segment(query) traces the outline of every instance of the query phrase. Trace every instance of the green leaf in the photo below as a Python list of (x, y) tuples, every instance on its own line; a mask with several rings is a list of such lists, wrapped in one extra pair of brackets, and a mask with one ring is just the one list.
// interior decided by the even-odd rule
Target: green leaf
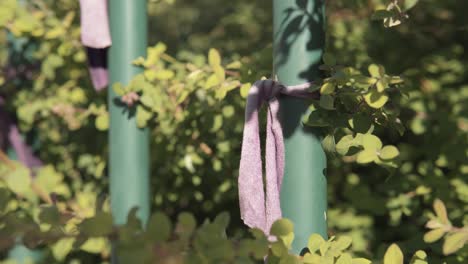
[(273, 254), (276, 256), (280, 257), (284, 255), (287, 255), (288, 251), (288, 250), (284, 244), (280, 241), (275, 241), (277, 242), (272, 243), (270, 247)]
[(117, 95), (121, 96), (125, 95), (125, 91), (123, 85), (120, 83), (118, 82), (113, 85), (112, 84), (112, 88)]
[(328, 53), (324, 53), (322, 58), (325, 64), (329, 66), (333, 66), (336, 65), (336, 59), (332, 54)]
[(0, 3), (0, 27), (4, 26), (8, 22), (12, 19), (14, 18), (15, 14), (16, 4), (16, 0), (2, 0), (2, 3)]
[(395, 158), (399, 155), (399, 151), (396, 147), (391, 145), (386, 145), (388, 146), (383, 147), (380, 152), (380, 158), (384, 160), (390, 160)]
[(240, 89), (240, 93), (243, 98), (247, 98), (249, 91), (252, 85), (250, 84), (252, 83), (246, 83), (242, 85)]
[(227, 69), (240, 69), (242, 65), (243, 64), (239, 61), (235, 61), (227, 65), (226, 66)]
[(352, 238), (348, 236), (342, 236), (337, 239), (333, 246), (339, 250), (342, 251), (346, 249), (351, 246), (352, 242)]
[(0, 187), (0, 216), (1, 216), (3, 212), (6, 208), (9, 202), (10, 194), (10, 193), (6, 188)]
[(233, 106), (231, 105), (226, 105), (228, 106), (224, 106), (222, 110), (223, 116), (228, 118), (233, 116), (235, 112), (235, 110)]
[(335, 90), (335, 84), (331, 82), (325, 82), (320, 88), (320, 93), (323, 95), (328, 95), (332, 94)]
[(377, 136), (370, 134), (364, 134), (362, 137), (362, 145), (365, 150), (372, 150), (377, 151), (381, 150), (382, 146), (382, 144), (381, 140)]
[(143, 94), (140, 98), (140, 102), (145, 106), (149, 108), (152, 108), (154, 106), (154, 102), (153, 98), (149, 95), (147, 94)]
[(335, 152), (336, 150), (336, 146), (335, 139), (333, 134), (327, 134), (322, 140), (322, 145), (325, 151), (331, 153)]
[(369, 64), (368, 70), (370, 75), (375, 78), (382, 78), (385, 73), (383, 67), (379, 65), (375, 64), (371, 64), (370, 66)]
[(151, 241), (158, 242), (163, 242), (168, 240), (171, 233), (172, 225), (170, 220), (165, 214), (158, 212), (157, 212), (153, 214), (152, 215), (149, 220), (147, 226), (147, 233), (148, 237)]
[(384, 92), (385, 88), (387, 88), (387, 87), (386, 83), (382, 80), (379, 80), (375, 83), (377, 91), (381, 93)]
[(138, 66), (142, 66), (144, 65), (146, 61), (145, 58), (144, 58), (140, 56), (141, 57), (139, 57), (131, 62), (133, 63), (131, 64)]
[(404, 0), (404, 10), (408, 10), (414, 7), (419, 1), (420, 0)]
[(42, 208), (41, 209), (41, 210), (38, 217), (41, 222), (44, 223), (52, 225), (59, 225), (60, 223), (60, 213), (57, 208), (58, 207), (52, 206), (47, 206)]
[(206, 81), (204, 86), (206, 90), (207, 89), (208, 89), (215, 86), (220, 84), (221, 82), (217, 75), (215, 73), (211, 75), (210, 75)]
[(160, 71), (156, 71), (154, 77), (159, 80), (167, 80), (173, 78), (175, 74), (173, 71), (169, 70), (158, 70)]
[(352, 128), (354, 132), (366, 134), (371, 129), (372, 125), (372, 120), (368, 115), (364, 114), (357, 114), (353, 116), (353, 118), (348, 121), (351, 128)]
[(350, 147), (353, 146), (354, 146), (354, 139), (352, 135), (347, 135), (343, 137), (342, 137), (336, 145), (336, 151), (341, 155), (346, 155), (348, 152)]
[(86, 219), (79, 225), (79, 230), (87, 236), (94, 237), (105, 236), (110, 234), (113, 230), (113, 222), (111, 214), (106, 212), (98, 212), (94, 217)]
[(183, 212), (178, 215), (178, 221), (176, 230), (179, 235), (184, 234), (190, 236), (195, 229), (197, 224), (196, 220), (195, 219), (192, 214), (185, 212)]
[(323, 95), (320, 97), (320, 101), (319, 105), (323, 108), (327, 110), (334, 110), (334, 98), (332, 96), (328, 95)]
[(321, 264), (321, 259), (320, 255), (313, 253), (315, 254), (306, 253), (304, 256), (303, 260), (305, 264)]
[(444, 228), (439, 228), (432, 230), (424, 234), (423, 240), (427, 243), (432, 243), (437, 241), (441, 238), (443, 237), (443, 236), (446, 232)]
[(25, 167), (21, 165), (17, 165), (14, 170), (7, 174), (5, 180), (7, 184), (8, 187), (15, 193), (22, 195), (24, 195), (31, 192), (31, 182), (30, 171)]
[(216, 75), (220, 83), (225, 81), (225, 71), (221, 66), (217, 66), (213, 68), (214, 72)]
[(449, 219), (448, 218), (446, 208), (443, 202), (439, 199), (435, 199), (433, 206), (435, 212), (437, 216), (440, 220), (442, 224), (449, 225), (450, 223)]
[(208, 59), (209, 63), (212, 68), (214, 68), (220, 66), (221, 62), (221, 58), (220, 54), (216, 49), (212, 48), (209, 50)]
[(279, 264), (299, 264), (301, 263), (297, 257), (293, 255), (283, 255), (280, 260)]
[(364, 98), (367, 104), (373, 108), (378, 109), (384, 106), (385, 105), (389, 98), (384, 92), (379, 92), (375, 89), (371, 89), (368, 93), (364, 95)]
[(280, 219), (273, 223), (273, 224), (270, 230), (270, 234), (278, 237), (285, 236), (292, 232), (293, 232), (294, 225), (293, 224), (289, 219), (283, 218), (284, 219)]
[(346, 253), (343, 254), (337, 259), (336, 264), (352, 264), (352, 258), (350, 254)]
[(218, 130), (222, 127), (223, 123), (223, 116), (219, 114), (215, 116), (214, 115), (213, 124), (213, 125), (211, 129), (210, 128), (210, 132), (218, 132)]
[(308, 241), (308, 245), (307, 246), (310, 252), (313, 253), (317, 251), (321, 246), (323, 243), (327, 243), (326, 242), (322, 236), (318, 234), (313, 234), (309, 237)]
[(375, 11), (374, 12), (371, 17), (372, 20), (382, 20), (386, 18), (391, 17), (393, 14), (393, 12), (384, 9), (380, 9)]
[(136, 116), (137, 126), (140, 128), (142, 128), (146, 126), (148, 121), (151, 119), (152, 115), (152, 114), (150, 111), (146, 110), (146, 108), (140, 105), (138, 106), (137, 107), (137, 112)]
[(444, 255), (448, 255), (454, 253), (463, 247), (468, 240), (468, 232), (464, 231), (465, 232), (461, 231), (461, 232), (452, 233), (452, 234), (446, 236), (443, 246), (443, 251)]
[(376, 160), (377, 158), (377, 154), (376, 150), (370, 149), (365, 149), (358, 153), (356, 158), (356, 162), (362, 164), (370, 163)]
[(426, 261), (427, 255), (423, 250), (418, 250), (413, 256), (410, 262), (410, 264), (428, 264), (427, 259)]
[(213, 224), (219, 227), (220, 229), (225, 230), (227, 227), (230, 221), (230, 216), (228, 212), (222, 212), (218, 214), (213, 221)]
[(52, 252), (54, 258), (60, 261), (63, 261), (73, 248), (73, 245), (75, 241), (75, 238), (63, 238), (58, 241), (51, 246)]
[(96, 119), (95, 120), (95, 125), (98, 130), (102, 131), (106, 131), (109, 127), (109, 114), (107, 113), (103, 113), (105, 114), (98, 115)]
[(106, 250), (107, 247), (108, 249), (108, 244), (107, 239), (103, 238), (91, 238), (87, 240), (86, 241), (80, 248), (82, 250), (90, 253), (97, 254), (101, 253)]
[(44, 192), (48, 194), (53, 192), (59, 194), (65, 195), (68, 194), (68, 188), (65, 187), (65, 190), (63, 190), (63, 175), (56, 171), (55, 167), (51, 165), (47, 165), (40, 168), (35, 178), (34, 179), (34, 183), (39, 186)]
[(373, 263), (369, 260), (362, 258), (355, 258), (352, 260), (352, 264), (370, 264)]
[(404, 262), (404, 257), (402, 252), (398, 245), (394, 243), (395, 244), (390, 245), (390, 246), (387, 250), (384, 256), (384, 260), (383, 264), (403, 264)]

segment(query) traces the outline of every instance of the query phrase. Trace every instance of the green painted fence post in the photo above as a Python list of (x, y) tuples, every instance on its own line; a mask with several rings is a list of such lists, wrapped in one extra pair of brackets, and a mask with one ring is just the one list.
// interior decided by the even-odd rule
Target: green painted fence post
[[(283, 97), (281, 101), (281, 114), (285, 143), (285, 174), (282, 187), (281, 198), (281, 205), (283, 216), (292, 220), (295, 228), (295, 240), (293, 244), (293, 250), (298, 253), (306, 246), (310, 234), (317, 233), (326, 238), (327, 234), (326, 216), (327, 204), (325, 168), (326, 170), (326, 157), (321, 144), (321, 139), (317, 131), (303, 126), (302, 119), (308, 108), (307, 102), (302, 99)], [(279, 81), (286, 85), (294, 85), (314, 80), (319, 74), (318, 66), (323, 52), (325, 37), (324, 28), (325, 20), (323, 0), (274, 0), (273, 10), (274, 16), (274, 72)]]
[(140, 56), (145, 56), (147, 45), (147, 0), (111, 0), (109, 4), (110, 25), (112, 38), (112, 46), (110, 47), (108, 60), (110, 76), (110, 86), (108, 90), (108, 101), (110, 117), (109, 138), (110, 157), (109, 162), (110, 184), (111, 206), (115, 224), (120, 225), (126, 223), (127, 216), (130, 209), (136, 206), (139, 208), (138, 215), (143, 222), (147, 220), (149, 213), (149, 135), (147, 129), (139, 129), (136, 124), (135, 109), (129, 109), (118, 104), (118, 97), (111, 88), (112, 84), (119, 82), (125, 85), (137, 74), (142, 71), (131, 62)]

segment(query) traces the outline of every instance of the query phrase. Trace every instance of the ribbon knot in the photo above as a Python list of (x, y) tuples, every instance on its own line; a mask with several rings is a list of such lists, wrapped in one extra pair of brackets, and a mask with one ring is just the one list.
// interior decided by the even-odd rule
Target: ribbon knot
[[(279, 102), (276, 98), (281, 94), (289, 95), (297, 97), (313, 98), (313, 94), (307, 89), (312, 85), (309, 83), (287, 87), (279, 83), (272, 80), (256, 81), (249, 91), (247, 99), (241, 156), (238, 181), (241, 217), (246, 225), (253, 228), (260, 228), (265, 234), (269, 234), (271, 225), (282, 216), (280, 205), (280, 193), (282, 181), (284, 173), (284, 148), (282, 128), (278, 118), (279, 112)], [(263, 167), (261, 155), (258, 112), (264, 103), (267, 103), (267, 119), (265, 153), (265, 184), (263, 184)]]
[(268, 102), (272, 100), (275, 100), (277, 96), (281, 93), (281, 90), (285, 87), (279, 84), (279, 83), (272, 80), (260, 80), (262, 81), (257, 81), (254, 85), (258, 86), (260, 93), (264, 96), (260, 96), (260, 99), (264, 98), (266, 102)]

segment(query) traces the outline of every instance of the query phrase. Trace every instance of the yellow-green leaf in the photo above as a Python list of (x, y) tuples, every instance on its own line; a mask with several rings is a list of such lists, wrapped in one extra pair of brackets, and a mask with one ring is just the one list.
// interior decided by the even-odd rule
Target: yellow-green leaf
[(380, 152), (380, 158), (384, 160), (390, 160), (395, 158), (399, 155), (399, 151), (396, 147), (391, 145), (386, 145), (388, 146), (383, 147)]
[(323, 108), (327, 110), (333, 110), (334, 108), (334, 98), (332, 96), (328, 95), (322, 95), (320, 98), (320, 100), (319, 105)]
[(343, 254), (337, 259), (336, 264), (352, 264), (352, 258), (350, 254), (346, 253)]
[(404, 262), (404, 257), (402, 252), (398, 245), (394, 243), (388, 248), (384, 256), (384, 260), (383, 264), (403, 264)]
[(293, 232), (294, 225), (293, 224), (289, 219), (284, 218), (276, 221), (273, 224), (270, 231), (270, 234), (278, 237), (287, 235), (292, 232)]
[(19, 165), (14, 167), (16, 168), (9, 173), (8, 173), (5, 178), (4, 178), (6, 182), (8, 187), (14, 192), (20, 195), (24, 195), (29, 192), (31, 192), (31, 179), (30, 172), (26, 167), (19, 164), (17, 164)]
[(375, 89), (373, 89), (368, 92), (368, 93), (364, 95), (364, 98), (367, 104), (373, 108), (377, 108), (376, 109), (383, 107), (388, 100), (390, 98), (384, 92), (380, 92)]
[(221, 83), (221, 82), (216, 74), (213, 74), (209, 76), (205, 83), (205, 89), (208, 89)]
[(463, 247), (468, 240), (468, 234), (465, 230), (465, 232), (459, 232), (453, 233), (447, 236), (444, 242), (443, 247), (443, 252), (446, 256), (447, 255), (454, 253)]
[(364, 134), (362, 137), (362, 147), (363, 145), (364, 149), (373, 150), (379, 150), (382, 148), (382, 144), (381, 140), (377, 136), (370, 134)]
[(358, 153), (356, 158), (356, 162), (362, 164), (373, 162), (377, 157), (377, 153), (376, 150), (370, 149), (365, 149)]
[(423, 240), (427, 243), (432, 243), (437, 241), (441, 238), (442, 238), (446, 231), (442, 228), (438, 228), (430, 231), (424, 234)]
[(313, 253), (318, 250), (323, 243), (325, 243), (325, 241), (323, 237), (321, 235), (317, 234), (312, 234), (309, 238), (307, 248), (308, 246), (309, 251)]
[(220, 65), (221, 63), (221, 58), (220, 54), (216, 49), (212, 48), (209, 50), (208, 59), (209, 63), (212, 68), (214, 68)]
[(147, 229), (147, 233), (148, 237), (151, 241), (158, 242), (162, 242), (166, 241), (169, 237), (171, 233), (172, 225), (170, 219), (164, 214), (159, 212), (155, 212), (157, 213), (152, 214), (149, 221), (148, 222)]
[(334, 83), (331, 82), (327, 82), (323, 84), (320, 89), (320, 93), (323, 95), (328, 95), (332, 94), (335, 90), (336, 87)]
[(109, 127), (109, 115), (106, 113), (98, 116), (95, 121), (95, 125), (98, 130), (103, 131), (107, 130)]
[(352, 260), (352, 264), (371, 264), (372, 262), (370, 260), (363, 258), (355, 258)]
[(379, 71), (379, 66), (375, 64), (371, 64), (371, 66), (370, 64), (368, 68), (369, 74), (373, 77), (381, 77), (380, 70)]
[(73, 248), (73, 245), (75, 241), (75, 238), (63, 238), (58, 241), (51, 246), (53, 256), (59, 261), (63, 261), (65, 258)]
[(248, 95), (249, 91), (251, 87), (251, 83), (246, 83), (242, 85), (240, 89), (240, 93), (243, 98), (246, 98)]
[(433, 206), (435, 212), (437, 216), (441, 221), (442, 224), (450, 224), (450, 222), (448, 218), (446, 208), (443, 202), (439, 199), (435, 199)]
[(160, 71), (156, 71), (154, 77), (159, 80), (167, 80), (173, 78), (175, 74), (174, 73), (173, 71), (169, 70), (158, 70)]
[(240, 69), (242, 65), (240, 61), (235, 61), (231, 63), (226, 66), (227, 69)]

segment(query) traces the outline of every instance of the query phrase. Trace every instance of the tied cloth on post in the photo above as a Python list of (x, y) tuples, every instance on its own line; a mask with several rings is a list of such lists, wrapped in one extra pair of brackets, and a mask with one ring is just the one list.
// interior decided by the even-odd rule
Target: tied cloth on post
[(107, 0), (80, 0), (81, 42), (87, 49), (87, 54), (89, 66), (89, 70), (94, 88), (99, 91), (105, 88), (108, 84), (107, 53), (108, 47), (112, 44), (109, 26), (108, 9), (108, 5)]
[[(314, 98), (314, 94), (307, 89), (311, 87), (311, 83), (307, 83), (299, 85), (287, 87), (277, 82), (270, 80), (256, 81), (249, 91), (245, 113), (245, 122), (243, 136), (238, 182), (241, 217), (246, 225), (252, 228), (258, 228), (268, 235), (272, 224), (282, 217), (280, 202), (280, 194), (282, 181), (284, 173), (284, 150), (283, 135), (281, 125), (278, 119), (279, 109), (279, 103), (277, 96), (281, 94), (304, 98)], [(267, 119), (265, 153), (266, 187), (264, 192), (263, 175), (259, 129), (259, 119), (258, 114), (263, 103), (267, 103)]]

